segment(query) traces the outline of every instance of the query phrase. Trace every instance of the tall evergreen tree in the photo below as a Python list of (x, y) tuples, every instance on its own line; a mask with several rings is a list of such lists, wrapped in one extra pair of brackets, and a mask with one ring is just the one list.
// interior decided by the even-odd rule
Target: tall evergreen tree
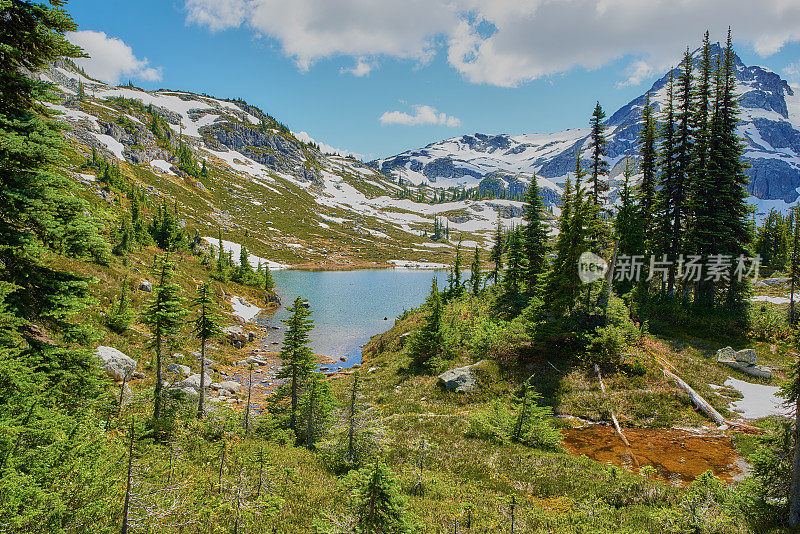
[(153, 273), (158, 279), (158, 283), (153, 289), (152, 296), (142, 315), (142, 322), (149, 327), (153, 335), (149, 344), (150, 348), (155, 349), (156, 359), (156, 377), (153, 419), (157, 421), (161, 417), (163, 377), (163, 353), (172, 339), (177, 335), (183, 322), (186, 311), (183, 306), (186, 299), (180, 295), (182, 291), (179, 285), (173, 281), (174, 273), (174, 265), (166, 255), (159, 258)]
[(526, 224), (523, 230), (523, 247), (526, 264), (524, 279), (528, 294), (534, 294), (543, 276), (546, 266), (548, 229), (544, 222), (544, 207), (535, 175), (534, 175), (524, 197), (525, 207), (524, 217)]
[(508, 241), (507, 265), (503, 277), (502, 286), (505, 296), (514, 297), (522, 293), (525, 276), (527, 269), (526, 259), (524, 255), (523, 242), (519, 230), (509, 232)]
[[(720, 76), (722, 93), (718, 98), (716, 117), (712, 121), (712, 139), (709, 151), (709, 167), (708, 172), (711, 180), (716, 184), (718, 203), (716, 207), (724, 226), (718, 245), (721, 253), (735, 257), (750, 254), (747, 246), (752, 240), (752, 226), (749, 219), (750, 208), (747, 203), (747, 187), (749, 179), (745, 172), (745, 164), (742, 160), (744, 147), (737, 133), (739, 106), (736, 94), (736, 56), (733, 48), (731, 33), (729, 28)], [(725, 307), (730, 311), (743, 312), (746, 300), (747, 281), (731, 277), (725, 296)]]
[(591, 183), (592, 189), (591, 196), (591, 200), (596, 206), (600, 206), (600, 176), (608, 173), (608, 163), (604, 160), (606, 144), (604, 120), (606, 115), (598, 101), (592, 115), (590, 122), (590, 141), (589, 146), (591, 153)]
[[(626, 157), (626, 162), (623, 175), (624, 179), (621, 197), (621, 204), (614, 222), (618, 256), (624, 256), (644, 255), (645, 229), (643, 207), (636, 203), (630, 182), (633, 175), (633, 166), (630, 157)], [(631, 280), (622, 280), (615, 285), (618, 293), (623, 294), (632, 287)]]
[(459, 240), (456, 247), (456, 252), (453, 267), (448, 276), (448, 297), (457, 297), (463, 292), (463, 283), (461, 277), (462, 260), (461, 251), (461, 241)]
[(490, 276), (492, 278), (492, 282), (496, 285), (499, 283), (500, 275), (503, 269), (503, 252), (505, 244), (502, 225), (499, 214), (496, 227), (494, 243), (491, 250), (490, 259), (494, 265), (493, 270)]
[(298, 296), (288, 310), (290, 317), (283, 322), (288, 328), (285, 334), (282, 349), (279, 355), (284, 364), (275, 377), (280, 378), (289, 378), (288, 393), (291, 400), (289, 428), (297, 431), (297, 414), (301, 390), (304, 386), (315, 366), (315, 359), (312, 351), (309, 346), (309, 334), (313, 327), (313, 321), (309, 318), (311, 313), (306, 300)]
[[(661, 152), (659, 183), (659, 187), (656, 198), (656, 225), (654, 251), (658, 254), (673, 258), (677, 257), (680, 244), (680, 220), (682, 212), (683, 196), (683, 189), (676, 172), (676, 143), (674, 95), (675, 88), (674, 75), (670, 72), (667, 90), (667, 103), (664, 111), (660, 136), (660, 154)], [(674, 267), (670, 267), (666, 283), (662, 283), (662, 289), (666, 288), (668, 294), (673, 295), (676, 274)]]
[(575, 186), (574, 193), (568, 177), (562, 197), (561, 213), (559, 219), (559, 233), (555, 246), (556, 257), (548, 274), (545, 292), (545, 303), (555, 314), (561, 314), (567, 311), (571, 311), (581, 291), (582, 283), (578, 276), (578, 263), (580, 254), (586, 251), (588, 242), (586, 233), (586, 213), (587, 209), (580, 183), (584, 173), (581, 167), (579, 157), (576, 158)]
[(197, 418), (202, 418), (204, 414), (205, 385), (205, 375), (206, 373), (205, 362), (206, 345), (208, 340), (222, 335), (221, 326), (221, 318), (218, 310), (211, 296), (211, 290), (208, 282), (200, 285), (197, 291), (197, 296), (189, 303), (192, 307), (197, 309), (197, 315), (194, 321), (194, 326), (193, 330), (197, 339), (200, 341), (200, 387)]
[(443, 349), (442, 326), (442, 304), (436, 277), (433, 277), (430, 293), (426, 301), (427, 312), (423, 324), (412, 336), (409, 350), (412, 366), (418, 369), (429, 367), (433, 363), (442, 355)]
[(640, 206), (642, 220), (645, 224), (644, 235), (648, 238), (653, 226), (652, 220), (655, 207), (657, 172), (657, 127), (650, 98), (650, 93), (646, 92), (645, 101), (642, 112), (642, 129), (640, 133), (638, 143), (642, 159), (640, 168), (642, 176), (638, 192), (637, 202)]
[(478, 246), (476, 245), (472, 264), (470, 268), (471, 272), (469, 282), (469, 286), (473, 295), (477, 295), (480, 291), (482, 278), (480, 254)]

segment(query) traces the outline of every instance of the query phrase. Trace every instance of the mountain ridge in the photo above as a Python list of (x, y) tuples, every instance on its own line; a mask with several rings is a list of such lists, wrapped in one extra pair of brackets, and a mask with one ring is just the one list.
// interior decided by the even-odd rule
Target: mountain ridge
[[(412, 183), (445, 184), (452, 186), (475, 187), (492, 172), (531, 173), (561, 186), (574, 167), (576, 150), (585, 151), (588, 140), (588, 127), (543, 134), (467, 134), (436, 142), (389, 157), (373, 160), (369, 165)], [(800, 97), (797, 90), (775, 72), (760, 66), (746, 66), (737, 55), (735, 59), (740, 111), (739, 135), (747, 145), (744, 160), (752, 166), (746, 171), (751, 179), (749, 187), (750, 201), (762, 213), (772, 207), (784, 209), (798, 200), (800, 183)], [(622, 172), (620, 162), (628, 152), (634, 159), (640, 156), (635, 144), (641, 127), (640, 120), (646, 92), (650, 93), (652, 103), (657, 111), (663, 106), (669, 74), (678, 72), (676, 67), (656, 80), (649, 90), (613, 112), (607, 120), (607, 160), (612, 168), (611, 179)], [(712, 45), (712, 57), (717, 58), (723, 51), (718, 42)], [(694, 61), (698, 61), (699, 49), (693, 53)]]

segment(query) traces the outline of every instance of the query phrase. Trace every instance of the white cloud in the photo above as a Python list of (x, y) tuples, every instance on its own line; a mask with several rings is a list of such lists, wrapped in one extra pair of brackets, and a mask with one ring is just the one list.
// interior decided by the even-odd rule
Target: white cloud
[(713, 40), (724, 40), (728, 25), (732, 25), (736, 42), (746, 44), (763, 57), (774, 53), (788, 43), (800, 40), (800, 2), (793, 0), (585, 0), (333, 0), (186, 0), (187, 22), (206, 26), (213, 31), (243, 26), (260, 35), (275, 39), (285, 55), (293, 59), (301, 69), (308, 69), (317, 60), (345, 55), (359, 61), (352, 70), (365, 74), (374, 67), (368, 60), (384, 56), (426, 63), (437, 53), (446, 52), (449, 63), (468, 81), (510, 87), (575, 68), (596, 69), (615, 59), (630, 58), (631, 64), (622, 83), (637, 84), (647, 77), (644, 65), (659, 70), (675, 61), (686, 46), (697, 47), (705, 29), (710, 30)]
[(647, 62), (643, 60), (638, 60), (631, 63), (626, 70), (626, 74), (628, 77), (624, 80), (619, 81), (616, 85), (617, 87), (636, 86), (642, 83), (644, 80), (653, 76), (660, 72), (660, 69), (656, 69)]
[(782, 71), (787, 78), (791, 81), (796, 82), (800, 82), (800, 61), (796, 61), (787, 65)]
[(460, 119), (439, 112), (433, 107), (426, 105), (413, 105), (414, 114), (394, 110), (385, 112), (380, 116), (379, 121), (383, 124), (420, 125), (443, 125), (449, 127), (457, 127), (461, 125)]
[(343, 68), (339, 71), (342, 73), (349, 73), (357, 77), (361, 77), (366, 76), (377, 66), (377, 62), (369, 60), (363, 56), (358, 58), (356, 65), (350, 68)]
[(70, 42), (81, 47), (91, 57), (75, 59), (75, 63), (84, 69), (89, 76), (111, 84), (119, 84), (122, 78), (150, 81), (160, 81), (162, 77), (162, 67), (150, 67), (147, 58), (139, 59), (135, 56), (131, 47), (124, 43), (121, 39), (107, 36), (104, 32), (87, 30), (68, 32), (65, 35)]
[(343, 156), (352, 156), (362, 161), (368, 161), (372, 159), (365, 155), (344, 149), (340, 149), (314, 139), (305, 131), (291, 133), (299, 140), (308, 143), (313, 143), (317, 144), (323, 153), (332, 154), (337, 154)]

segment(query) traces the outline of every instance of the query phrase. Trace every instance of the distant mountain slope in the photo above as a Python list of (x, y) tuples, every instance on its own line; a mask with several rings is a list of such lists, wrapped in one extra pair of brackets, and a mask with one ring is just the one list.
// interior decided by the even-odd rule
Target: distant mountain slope
[[(588, 129), (574, 129), (551, 134), (495, 135), (477, 133), (446, 140), (370, 163), (376, 168), (415, 183), (473, 187), (488, 175), (500, 171), (507, 173), (533, 173), (548, 180), (539, 184), (546, 190), (550, 183), (562, 184), (574, 167), (576, 150), (587, 148)], [(745, 157), (749, 165), (751, 202), (758, 205), (761, 212), (772, 207), (784, 209), (797, 200), (800, 183), (800, 95), (776, 73), (760, 66), (747, 66), (736, 56), (737, 77), (741, 108), (739, 133), (747, 147)], [(644, 93), (613, 113), (607, 121), (608, 158), (614, 177), (623, 170), (617, 165), (628, 152), (634, 157), (639, 155), (636, 142), (640, 129), (641, 112), (645, 98)], [(666, 101), (667, 73), (650, 87), (651, 101), (660, 110)], [(715, 56), (723, 51), (716, 43), (712, 48)]]
[[(323, 153), (316, 144), (302, 141), (276, 119), (243, 101), (222, 99), (182, 91), (166, 90), (149, 91), (129, 86), (110, 86), (87, 77), (70, 63), (63, 62), (38, 75), (59, 85), (64, 94), (60, 103), (50, 105), (71, 128), (67, 132), (80, 163), (92, 153), (119, 163), (124, 172), (138, 181), (154, 200), (177, 201), (190, 229), (194, 227), (204, 236), (216, 236), (220, 226), (231, 241), (245, 242), (250, 250), (269, 260), (296, 265), (351, 265), (386, 264), (393, 260), (441, 262), (453, 252), (451, 243), (432, 243), (427, 237), (437, 216), (447, 220), (453, 241), (464, 239), (466, 245), (488, 247), (498, 217), (506, 219), (508, 225), (521, 223), (521, 203), (505, 200), (432, 203), (431, 189), (409, 190), (395, 179), (353, 158)], [(114, 200), (84, 165), (76, 164), (71, 167), (77, 178), (109, 201)], [(195, 170), (180, 164), (178, 153), (187, 148), (197, 162)], [(200, 164), (208, 167), (208, 174), (199, 173)]]

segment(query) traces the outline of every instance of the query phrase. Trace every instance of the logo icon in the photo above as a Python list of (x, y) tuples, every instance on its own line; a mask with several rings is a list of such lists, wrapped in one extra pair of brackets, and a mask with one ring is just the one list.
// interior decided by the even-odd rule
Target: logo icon
[(608, 268), (607, 262), (601, 257), (589, 251), (585, 251), (579, 258), (578, 265), (578, 276), (583, 284), (587, 284), (605, 278)]

